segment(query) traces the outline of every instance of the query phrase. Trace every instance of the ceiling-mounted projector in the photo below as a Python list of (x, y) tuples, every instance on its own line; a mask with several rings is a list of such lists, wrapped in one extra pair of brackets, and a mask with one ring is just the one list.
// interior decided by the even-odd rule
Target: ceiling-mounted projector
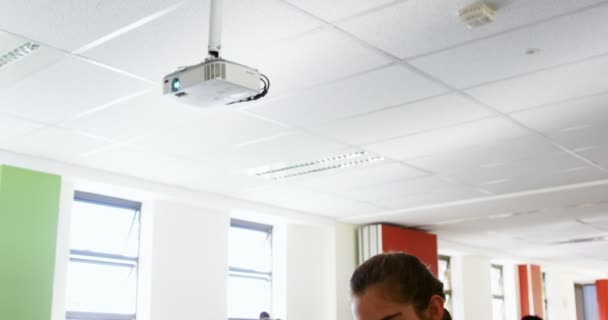
[(219, 55), (220, 47), (223, 0), (211, 0), (210, 31), (209, 37), (208, 58), (198, 64), (181, 68), (163, 78), (163, 94), (170, 94), (186, 103), (202, 107), (208, 107), (256, 100), (265, 96), (269, 90), (270, 84), (268, 78), (255, 69), (230, 61), (222, 59)]

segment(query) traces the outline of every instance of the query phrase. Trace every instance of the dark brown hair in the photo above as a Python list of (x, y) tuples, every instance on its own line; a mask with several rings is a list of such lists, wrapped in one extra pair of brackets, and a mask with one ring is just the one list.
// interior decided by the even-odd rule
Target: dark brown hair
[[(358, 296), (362, 295), (370, 286), (377, 285), (381, 285), (386, 295), (385, 298), (395, 302), (413, 305), (417, 313), (421, 314), (428, 307), (433, 295), (437, 295), (445, 300), (445, 294), (443, 290), (443, 283), (439, 281), (423, 263), (417, 257), (404, 253), (385, 253), (372, 257), (357, 268), (351, 277), (350, 284), (352, 294)], [(445, 311), (443, 319), (451, 319), (449, 313)]]

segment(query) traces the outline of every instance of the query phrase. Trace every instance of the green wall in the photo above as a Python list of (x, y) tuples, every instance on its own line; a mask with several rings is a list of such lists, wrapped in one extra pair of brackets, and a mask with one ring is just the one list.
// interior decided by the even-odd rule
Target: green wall
[(61, 183), (61, 178), (57, 176), (13, 167), (0, 165), (0, 320), (50, 320), (52, 299), (56, 241)]

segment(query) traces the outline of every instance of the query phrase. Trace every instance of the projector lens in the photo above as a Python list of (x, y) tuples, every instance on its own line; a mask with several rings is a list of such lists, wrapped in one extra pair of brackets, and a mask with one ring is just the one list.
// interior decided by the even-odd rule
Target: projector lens
[(172, 90), (173, 92), (177, 92), (177, 91), (181, 90), (181, 84), (179, 78), (174, 78), (172, 81)]

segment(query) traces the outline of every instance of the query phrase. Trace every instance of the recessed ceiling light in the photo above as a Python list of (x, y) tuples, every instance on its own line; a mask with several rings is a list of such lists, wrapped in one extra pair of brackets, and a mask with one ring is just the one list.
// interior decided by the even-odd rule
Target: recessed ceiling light
[(591, 126), (587, 124), (582, 124), (584, 125), (578, 125), (565, 128), (560, 130), (561, 132), (565, 132), (578, 131), (586, 129), (590, 127), (592, 127)]
[(498, 179), (496, 180), (488, 181), (481, 184), (481, 186), (493, 185), (505, 183), (511, 180), (509, 179)]
[(494, 163), (489, 163), (481, 165), (480, 167), (485, 168), (491, 168), (503, 166), (506, 164), (503, 162), (492, 162)]
[(40, 47), (37, 43), (27, 42), (26, 43), (16, 48), (1, 56), (0, 57), (0, 67), (1, 67), (22, 58), (28, 55)]
[(313, 174), (332, 170), (336, 170), (375, 163), (384, 160), (384, 157), (371, 155), (364, 151), (350, 153), (334, 156), (312, 161), (290, 164), (271, 165), (256, 169), (249, 172), (253, 175), (274, 180), (281, 180), (294, 177)]

